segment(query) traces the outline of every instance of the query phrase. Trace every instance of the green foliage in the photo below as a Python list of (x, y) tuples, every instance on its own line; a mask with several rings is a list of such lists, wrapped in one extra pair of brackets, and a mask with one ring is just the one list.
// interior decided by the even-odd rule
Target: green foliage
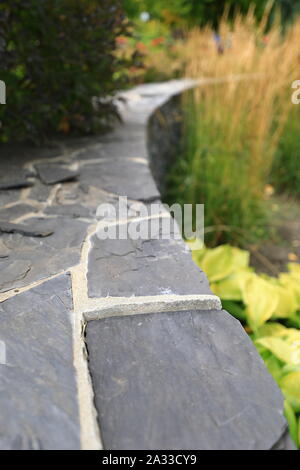
[[(183, 138), (179, 156), (174, 163), (168, 174), (168, 188), (166, 198), (167, 202), (171, 205), (175, 202), (182, 204), (194, 204), (201, 203), (205, 204), (206, 243), (211, 246), (215, 246), (221, 243), (233, 242), (238, 245), (246, 237), (248, 241), (254, 242), (265, 235), (265, 211), (262, 199), (264, 169), (258, 165), (253, 165), (254, 157), (252, 149), (253, 143), (253, 135), (247, 120), (247, 104), (241, 111), (240, 119), (236, 122), (234, 135), (229, 139), (229, 128), (232, 121), (234, 100), (232, 100), (231, 107), (226, 105), (224, 97), (227, 89), (218, 85), (211, 90), (202, 91), (201, 101), (194, 98), (197, 92), (191, 91), (184, 96), (183, 107)], [(265, 162), (270, 152), (267, 148), (268, 144), (268, 138), (265, 142)], [(253, 184), (249, 184), (250, 178)]]
[(193, 251), (193, 259), (207, 275), (211, 283), (212, 291), (222, 299), (223, 305), (231, 314), (243, 322), (247, 331), (251, 331), (251, 335), (255, 345), (263, 358), (269, 371), (279, 385), (285, 397), (285, 414), (290, 427), (291, 437), (300, 448), (300, 308), (300, 265), (288, 264), (288, 272), (283, 274), (278, 278), (274, 278), (263, 275), (257, 275), (249, 266), (249, 252), (227, 245), (223, 245), (213, 249), (204, 248), (200, 251)]
[(191, 5), (189, 1), (183, 0), (170, 0), (166, 3), (159, 0), (124, 0), (124, 7), (129, 17), (134, 19), (139, 16), (143, 12), (148, 12), (152, 19), (157, 19), (161, 20), (164, 19), (164, 12), (167, 11), (173, 15), (175, 15), (179, 18), (185, 17), (186, 19), (189, 15), (191, 10)]
[(269, 0), (238, 0), (240, 1), (232, 0), (205, 0), (201, 1), (195, 0), (191, 0), (191, 7), (190, 14), (196, 24), (204, 25), (208, 23), (217, 30), (220, 19), (226, 11), (230, 19), (238, 11), (245, 15), (248, 11), (251, 4), (255, 7), (256, 18), (261, 19), (268, 1)]
[[(229, 19), (233, 17), (237, 11), (246, 14), (251, 6), (255, 8), (255, 15), (259, 22), (262, 17), (269, 0), (179, 0), (170, 0), (166, 3), (159, 0), (125, 0), (125, 9), (130, 18), (137, 18), (141, 12), (146, 11), (155, 19), (163, 19), (163, 12), (166, 10), (182, 19), (185, 19), (188, 24), (201, 26), (209, 24), (216, 29), (222, 16), (227, 12)], [(300, 12), (300, 0), (274, 0), (273, 11), (280, 10), (284, 23), (291, 21), (295, 14)]]
[[(104, 127), (115, 111), (111, 103), (107, 98), (116, 88), (121, 86), (122, 71), (122, 62), (115, 57), (116, 37), (127, 34), (127, 27), (124, 23), (120, 0), (2, 0), (0, 6), (0, 79), (6, 81), (7, 91), (7, 105), (0, 108), (0, 120), (2, 124), (0, 141), (30, 139), (37, 142), (47, 134), (58, 131), (65, 132), (75, 131), (87, 133), (94, 132)], [(92, 97), (100, 97), (99, 101), (92, 104)]]
[(272, 173), (273, 182), (278, 189), (285, 192), (290, 195), (300, 196), (300, 148), (299, 144), (300, 128), (300, 105), (291, 105), (292, 108), (281, 138), (279, 144)]

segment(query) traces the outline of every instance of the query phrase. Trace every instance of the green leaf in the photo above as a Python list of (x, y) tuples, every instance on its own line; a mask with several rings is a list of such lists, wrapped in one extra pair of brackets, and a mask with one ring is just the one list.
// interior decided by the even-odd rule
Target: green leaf
[(281, 379), (279, 384), (283, 393), (296, 413), (300, 412), (300, 372), (294, 372), (285, 376)]
[(222, 304), (224, 309), (230, 313), (230, 314), (236, 318), (241, 321), (245, 321), (246, 320), (246, 316), (245, 309), (236, 303), (237, 302), (229, 301), (225, 300), (224, 302), (222, 299)]
[(288, 364), (299, 365), (299, 355), (293, 346), (286, 341), (280, 338), (272, 337), (267, 337), (256, 340), (255, 343), (260, 345), (272, 352), (275, 356), (283, 362)]
[(249, 253), (245, 251), (239, 249), (228, 245), (223, 245), (211, 250), (207, 250), (201, 262), (201, 267), (208, 277), (211, 282), (216, 282), (222, 280), (226, 278), (235, 272), (239, 270), (247, 268), (249, 265)]
[(273, 377), (276, 382), (277, 382), (281, 379), (282, 375), (282, 365), (280, 361), (273, 355), (270, 355), (266, 360), (265, 358), (265, 363), (268, 370)]
[(255, 331), (272, 317), (276, 311), (279, 302), (276, 286), (254, 274), (245, 282), (243, 289), (243, 295), (244, 301), (247, 307), (247, 317), (251, 328)]
[(298, 424), (296, 415), (293, 409), (287, 400), (285, 400), (284, 405), (284, 412), (289, 426), (289, 430), (292, 438), (296, 446), (298, 447), (299, 443), (300, 443), (298, 435)]
[(211, 284), (211, 287), (214, 293), (219, 296), (222, 300), (243, 301), (243, 286), (246, 281), (253, 275), (250, 271), (241, 270), (223, 280), (215, 283)]
[(274, 322), (270, 322), (270, 323), (265, 324), (258, 329), (255, 335), (255, 338), (258, 339), (265, 337), (273, 336), (274, 337), (284, 337), (287, 333), (288, 329), (286, 327), (279, 323)]
[(293, 290), (297, 302), (297, 306), (296, 310), (300, 308), (300, 276), (298, 273), (294, 272), (289, 272), (291, 273), (284, 273), (279, 276), (279, 282), (281, 286), (285, 289)]

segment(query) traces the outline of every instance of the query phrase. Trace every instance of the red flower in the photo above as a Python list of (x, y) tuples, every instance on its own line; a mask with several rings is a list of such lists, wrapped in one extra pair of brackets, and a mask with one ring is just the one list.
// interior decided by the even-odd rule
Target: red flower
[(165, 43), (165, 38), (163, 37), (160, 37), (153, 39), (151, 43), (153, 47), (154, 46), (158, 46), (164, 43)]

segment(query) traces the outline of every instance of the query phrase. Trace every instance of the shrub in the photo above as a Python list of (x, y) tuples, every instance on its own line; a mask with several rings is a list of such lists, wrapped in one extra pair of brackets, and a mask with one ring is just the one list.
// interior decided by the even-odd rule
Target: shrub
[[(124, 20), (121, 7), (121, 0), (2, 0), (0, 6), (0, 79), (5, 81), (7, 89), (7, 106), (0, 106), (0, 120), (2, 124), (0, 141), (29, 139), (38, 141), (50, 133), (58, 131), (65, 132), (73, 131), (91, 133), (104, 127), (114, 112), (112, 104), (107, 98), (116, 88), (121, 86), (122, 75), (121, 70), (122, 62), (115, 57), (116, 37), (120, 35), (127, 35), (128, 26)], [(97, 104), (93, 103), (92, 97), (99, 97)]]
[(214, 249), (205, 249), (193, 252), (194, 260), (206, 273), (211, 283), (212, 291), (222, 299), (223, 307), (242, 322), (246, 330), (251, 336), (269, 371), (277, 382), (285, 397), (285, 412), (291, 435), (296, 445), (300, 448), (300, 266), (292, 263), (288, 265), (288, 272), (280, 274), (279, 278), (274, 278), (264, 275), (257, 275), (249, 266), (249, 252), (227, 245), (222, 245)]

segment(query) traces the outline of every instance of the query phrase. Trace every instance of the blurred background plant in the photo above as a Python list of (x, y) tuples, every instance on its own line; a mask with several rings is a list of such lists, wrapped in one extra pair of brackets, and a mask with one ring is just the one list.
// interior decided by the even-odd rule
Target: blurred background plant
[[(266, 189), (274, 177), (281, 179), (292, 172), (282, 161), (290, 150), (292, 137), (288, 135), (292, 133), (295, 138), (294, 106), (291, 102), (291, 78), (296, 77), (300, 62), (298, 48), (289, 46), (295, 44), (300, 33), (300, 21), (295, 22), (283, 36), (278, 20), (265, 34), (269, 14), (268, 10), (258, 25), (252, 10), (245, 16), (238, 14), (230, 24), (224, 16), (219, 25), (219, 33), (222, 40), (222, 52), (214, 39), (213, 32), (209, 26), (191, 31), (186, 40), (186, 77), (196, 79), (209, 78), (200, 87), (187, 93), (183, 101), (184, 114), (182, 155), (176, 161), (169, 173), (169, 200), (195, 204), (200, 202), (206, 205), (206, 227), (212, 228), (206, 239), (207, 244), (215, 245), (229, 241), (239, 245), (246, 236), (248, 243), (263, 234), (266, 223), (265, 203)], [(280, 164), (272, 164), (279, 152)], [(292, 162), (295, 155), (289, 155)], [(292, 117), (286, 122), (290, 112)], [(298, 140), (293, 139), (294, 147)]]
[(116, 40), (119, 36), (127, 37), (129, 33), (129, 25), (122, 9), (122, 1), (116, 0), (1, 0), (0, 8), (0, 78), (5, 81), (7, 89), (7, 106), (0, 106), (0, 141), (17, 140), (30, 140), (37, 142), (54, 132), (69, 133), (92, 133), (107, 127), (111, 119), (116, 113), (112, 101), (107, 98), (124, 85), (124, 68), (129, 66), (130, 56), (127, 61), (117, 58), (114, 53), (117, 47)]

